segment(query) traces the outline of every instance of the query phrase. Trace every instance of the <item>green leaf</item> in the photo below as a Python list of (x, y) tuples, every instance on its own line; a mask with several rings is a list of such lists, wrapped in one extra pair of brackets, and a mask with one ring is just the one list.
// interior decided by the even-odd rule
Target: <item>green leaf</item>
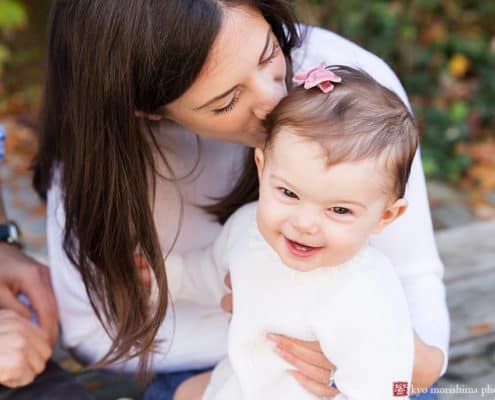
[(454, 103), (453, 103), (449, 111), (449, 115), (452, 121), (455, 123), (463, 122), (467, 117), (469, 113), (469, 108), (466, 102), (462, 101), (458, 101)]
[(0, 29), (5, 30), (12, 30), (19, 29), (25, 26), (27, 22), (27, 15), (25, 9), (22, 4), (18, 1), (14, 0), (0, 0)]

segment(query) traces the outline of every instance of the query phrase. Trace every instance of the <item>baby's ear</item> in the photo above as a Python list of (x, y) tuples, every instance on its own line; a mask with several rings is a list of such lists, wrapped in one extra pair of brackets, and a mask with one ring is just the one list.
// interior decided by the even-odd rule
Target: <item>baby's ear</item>
[(256, 148), (254, 154), (255, 162), (257, 167), (258, 175), (259, 180), (261, 181), (261, 176), (263, 171), (265, 159), (264, 161), (264, 154), (262, 149), (258, 148)]
[(407, 210), (408, 204), (407, 200), (403, 198), (400, 198), (386, 208), (383, 213), (380, 219), (376, 225), (373, 231), (374, 234), (378, 234), (388, 225), (394, 221), (403, 214)]

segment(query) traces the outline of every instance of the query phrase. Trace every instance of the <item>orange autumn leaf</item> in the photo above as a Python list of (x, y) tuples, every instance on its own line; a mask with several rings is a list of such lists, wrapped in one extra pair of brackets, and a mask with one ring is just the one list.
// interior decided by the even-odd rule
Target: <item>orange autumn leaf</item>
[(38, 143), (36, 133), (30, 128), (21, 125), (11, 120), (5, 121), (7, 131), (5, 146), (7, 155), (13, 153), (19, 156), (24, 156), (30, 158), (36, 154), (38, 147)]
[(467, 172), (467, 177), (472, 181), (476, 183), (480, 188), (488, 190), (495, 190), (495, 165), (490, 165), (492, 164), (478, 162), (473, 165)]
[(444, 22), (438, 21), (429, 25), (428, 28), (423, 31), (420, 37), (421, 42), (424, 46), (432, 43), (436, 43), (445, 41), (448, 35)]
[(483, 163), (495, 165), (495, 141), (487, 141), (489, 142), (479, 143), (464, 144), (459, 147), (459, 151), (470, 156), (471, 158), (475, 160)]
[(472, 206), (472, 212), (478, 219), (487, 221), (495, 218), (495, 207), (485, 202), (481, 202)]
[(461, 78), (465, 76), (470, 67), (470, 62), (468, 58), (463, 54), (457, 53), (450, 59), (448, 65), (449, 73), (453, 76), (457, 78)]
[(37, 203), (35, 207), (33, 207), (29, 210), (28, 211), (29, 216), (32, 217), (44, 217), (46, 214), (46, 204), (41, 202)]
[(488, 322), (484, 322), (482, 323), (474, 324), (469, 327), (469, 329), (471, 333), (476, 335), (480, 335), (491, 332), (494, 328), (492, 324)]

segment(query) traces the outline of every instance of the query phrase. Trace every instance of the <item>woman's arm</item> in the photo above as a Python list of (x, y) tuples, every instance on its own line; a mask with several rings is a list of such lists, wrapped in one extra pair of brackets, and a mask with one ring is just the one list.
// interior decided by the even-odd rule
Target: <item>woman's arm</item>
[[(373, 244), (391, 259), (398, 273), (407, 297), (413, 327), (419, 338), (417, 353), (423, 360), (430, 359), (431, 363), (418, 361), (419, 365), (423, 365), (426, 371), (435, 372), (430, 378), (417, 383), (420, 387), (422, 382), (434, 382), (447, 369), (449, 334), (450, 327), (445, 295), (445, 287), (442, 281), (444, 268), (437, 251), (433, 231), (428, 202), (424, 175), (418, 151), (413, 164), (406, 194), (409, 204), (409, 208), (405, 214), (372, 240)], [(439, 350), (443, 353), (440, 368), (438, 368), (439, 356), (434, 354)], [(414, 374), (418, 377), (426, 375), (418, 369)]]
[[(0, 242), (0, 309), (9, 309), (13, 310), (22, 316), (31, 319), (31, 310), (16, 297), (20, 293), (25, 294), (29, 300), (33, 309), (36, 311), (41, 328), (45, 331), (52, 346), (56, 343), (58, 335), (58, 318), (55, 300), (49, 277), (48, 269), (27, 255), (18, 247), (5, 243)], [(4, 223), (7, 219), (6, 212), (4, 206), (2, 192), (2, 186), (0, 181), (0, 223)]]
[[(63, 344), (82, 362), (86, 364), (94, 363), (103, 357), (110, 347), (111, 339), (98, 319), (91, 306), (80, 274), (67, 258), (63, 249), (63, 230), (65, 219), (60, 189), (55, 181), (48, 193), (47, 210), (47, 236), (52, 284), (57, 300), (62, 330), (61, 335)], [(180, 313), (175, 313), (174, 308), (176, 304), (170, 304), (166, 316), (158, 333), (157, 354), (152, 358), (151, 370), (156, 371), (172, 371), (210, 367), (225, 355), (229, 317), (219, 309), (218, 305), (212, 306), (199, 306), (190, 302), (180, 303)], [(130, 371), (137, 370), (138, 359), (133, 359), (124, 363), (112, 365), (108, 368)], [(205, 332), (199, 336), (197, 332)]]

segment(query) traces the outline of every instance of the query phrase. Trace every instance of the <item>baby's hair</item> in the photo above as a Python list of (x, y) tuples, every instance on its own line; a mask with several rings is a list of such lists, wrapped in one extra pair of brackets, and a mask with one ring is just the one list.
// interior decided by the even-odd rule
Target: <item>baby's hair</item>
[(317, 87), (307, 90), (300, 86), (292, 90), (268, 116), (265, 125), (269, 133), (265, 151), (269, 149), (277, 135), (284, 128), (289, 128), (292, 133), (320, 144), (324, 148), (328, 167), (340, 162), (354, 162), (372, 158), (381, 161), (392, 179), (386, 191), (396, 198), (403, 198), (413, 159), (419, 142), (418, 130), (413, 116), (397, 95), (377, 82), (365, 72), (344, 66), (331, 66), (330, 69), (342, 78), (342, 83), (337, 83), (331, 93), (325, 94)]

